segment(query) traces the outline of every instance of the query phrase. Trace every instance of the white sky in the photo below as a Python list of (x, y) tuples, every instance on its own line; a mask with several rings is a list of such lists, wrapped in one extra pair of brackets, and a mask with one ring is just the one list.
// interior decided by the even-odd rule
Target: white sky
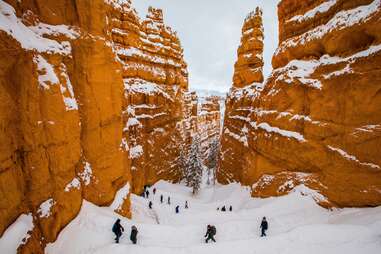
[(271, 72), (271, 58), (278, 43), (278, 33), (277, 4), (280, 0), (133, 0), (133, 5), (136, 9), (141, 17), (145, 17), (149, 6), (163, 9), (165, 23), (173, 28), (178, 34), (184, 49), (185, 59), (188, 65), (190, 89), (201, 89), (214, 90), (225, 92), (231, 87), (234, 66), (237, 56), (236, 52), (240, 42), (243, 22), (247, 14), (258, 6), (262, 7), (263, 12), (265, 35), (264, 61), (265, 61), (264, 73), (265, 77)]

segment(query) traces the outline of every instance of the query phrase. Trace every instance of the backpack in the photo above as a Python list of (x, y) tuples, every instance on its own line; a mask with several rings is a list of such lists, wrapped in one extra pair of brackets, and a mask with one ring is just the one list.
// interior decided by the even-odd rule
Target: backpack
[(211, 233), (213, 236), (216, 235), (216, 227), (215, 226), (211, 226)]

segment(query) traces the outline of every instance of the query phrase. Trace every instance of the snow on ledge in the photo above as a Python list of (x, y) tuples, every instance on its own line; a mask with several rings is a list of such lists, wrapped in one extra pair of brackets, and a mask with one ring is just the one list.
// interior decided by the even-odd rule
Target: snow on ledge
[(37, 214), (38, 214), (40, 218), (46, 218), (50, 216), (51, 214), (51, 209), (54, 205), (56, 202), (51, 198), (47, 200), (40, 204), (38, 211), (37, 209)]
[(17, 249), (20, 245), (25, 243), (30, 236), (29, 232), (33, 230), (34, 226), (33, 221), (33, 217), (31, 213), (25, 214), (20, 215), (16, 221), (7, 228), (0, 239), (0, 247), (1, 253), (8, 254), (17, 253)]
[(37, 69), (39, 73), (38, 79), (40, 87), (44, 89), (49, 89), (51, 85), (58, 84), (59, 80), (54, 71), (54, 69), (52, 65), (48, 63), (46, 59), (40, 55), (36, 55), (33, 59), (34, 63), (37, 65)]
[(316, 7), (306, 12), (305, 14), (301, 15), (294, 16), (294, 17), (286, 21), (286, 23), (291, 22), (296, 22), (300, 23), (301, 22), (312, 18), (316, 16), (317, 14), (327, 12), (330, 8), (336, 4), (337, 0), (329, 0), (325, 2), (324, 2)]
[(275, 133), (288, 138), (293, 138), (301, 142), (306, 142), (306, 141), (303, 135), (297, 132), (281, 129), (277, 127), (270, 126), (268, 123), (264, 122), (258, 124), (258, 123), (254, 121), (250, 123), (251, 126), (256, 129), (260, 129), (259, 128), (269, 133)]
[[(55, 53), (65, 55), (71, 54), (71, 47), (69, 42), (65, 41), (61, 43), (54, 40), (48, 39), (43, 37), (31, 29), (33, 28), (25, 26), (20, 19), (16, 15), (15, 9), (10, 5), (4, 2), (5, 1), (0, 1), (0, 29), (16, 40), (21, 44), (21, 47), (27, 50), (35, 50), (38, 52)], [(53, 26), (49, 27), (52, 28)]]
[(118, 190), (115, 196), (114, 200), (110, 206), (109, 207), (115, 211), (117, 211), (121, 209), (123, 205), (125, 200), (130, 192), (130, 184), (128, 181), (122, 188)]
[(324, 55), (318, 60), (293, 60), (289, 62), (286, 66), (276, 69), (272, 75), (277, 74), (281, 74), (277, 77), (276, 81), (281, 80), (291, 85), (296, 79), (303, 84), (317, 89), (321, 89), (322, 85), (321, 81), (317, 79), (312, 79), (310, 76), (314, 73), (316, 69), (323, 66), (344, 63), (348, 64), (342, 69), (322, 76), (327, 79), (349, 73), (353, 73), (349, 65), (354, 62), (358, 59), (370, 56), (377, 53), (381, 51), (381, 44), (377, 45), (373, 45), (366, 49), (344, 58), (334, 56)]
[(79, 190), (81, 186), (81, 182), (80, 181), (76, 176), (71, 182), (67, 184), (64, 190), (66, 192), (72, 191), (71, 190), (72, 188), (77, 189)]
[(319, 26), (299, 36), (292, 38), (288, 39), (280, 44), (280, 45), (274, 54), (277, 55), (283, 52), (288, 48), (303, 45), (313, 40), (319, 39), (334, 30), (341, 30), (359, 23), (365, 22), (367, 20), (375, 13), (380, 10), (381, 0), (375, 0), (368, 5), (364, 5), (350, 10), (346, 10), (338, 12), (334, 17), (325, 24)]
[(334, 151), (338, 153), (343, 157), (348, 160), (356, 162), (361, 165), (370, 167), (376, 169), (381, 169), (381, 167), (380, 166), (373, 163), (366, 162), (362, 162), (360, 161), (353, 155), (348, 154), (348, 153), (341, 149), (333, 147), (329, 145), (327, 147), (332, 151)]
[(141, 145), (137, 145), (129, 149), (129, 155), (131, 159), (135, 159), (141, 157), (143, 154), (143, 147)]

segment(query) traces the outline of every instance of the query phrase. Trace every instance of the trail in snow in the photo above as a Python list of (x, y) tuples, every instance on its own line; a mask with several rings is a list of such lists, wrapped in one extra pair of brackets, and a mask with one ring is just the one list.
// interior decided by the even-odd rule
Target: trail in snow
[[(69, 224), (61, 233), (56, 242), (48, 245), (46, 249), (46, 254), (83, 254), (156, 253), (181, 253), (220, 253), (266, 253), (271, 254), (280, 253), (285, 254), (310, 253), (344, 253), (348, 254), (355, 253), (377, 254), (381, 253), (381, 207), (358, 209), (345, 209), (330, 211), (324, 209), (315, 204), (312, 197), (303, 195), (298, 191), (293, 192), (286, 196), (276, 198), (260, 199), (251, 198), (249, 190), (237, 184), (204, 188), (197, 197), (192, 197), (190, 189), (181, 185), (176, 185), (161, 181), (153, 186), (157, 189), (156, 195), (150, 197), (154, 204), (152, 210), (148, 209), (148, 200), (132, 194), (132, 205), (133, 219), (129, 220), (116, 214), (109, 208), (102, 208), (85, 201), (78, 217)], [(125, 231), (120, 244), (113, 243), (114, 236), (110, 229), (117, 217), (121, 218)], [(205, 244), (203, 238), (207, 224), (214, 224), (217, 229), (216, 243)], [(259, 238), (259, 226), (262, 216), (267, 216), (270, 227), (266, 238)], [(129, 239), (131, 225), (136, 225), (139, 231), (137, 245), (132, 245)], [(222, 212), (215, 209), (224, 205), (233, 207), (233, 212)], [(181, 205), (180, 214), (175, 214), (175, 205)], [(168, 194), (171, 196), (171, 205), (166, 204)], [(187, 199), (190, 209), (184, 209), (184, 204)], [(160, 194), (164, 195), (164, 203), (160, 204)]]

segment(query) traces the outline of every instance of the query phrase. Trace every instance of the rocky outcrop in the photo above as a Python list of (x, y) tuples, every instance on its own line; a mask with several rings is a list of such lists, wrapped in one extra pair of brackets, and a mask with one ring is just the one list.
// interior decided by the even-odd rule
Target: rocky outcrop
[(118, 58), (123, 67), (122, 75), (124, 83), (125, 93), (124, 111), (123, 116), (125, 125), (124, 130), (124, 135), (132, 162), (131, 166), (132, 172), (132, 191), (139, 194), (146, 185), (150, 185), (161, 179), (179, 181), (182, 176), (177, 161), (180, 151), (178, 145), (185, 141), (181, 135), (181, 122), (187, 118), (183, 109), (186, 105), (184, 92), (188, 87), (188, 76), (185, 63), (183, 59), (183, 52), (177, 35), (168, 27), (164, 25), (162, 10), (150, 8), (146, 20), (140, 21), (134, 10), (130, 8), (127, 13), (125, 9), (121, 11), (111, 20), (112, 36)]
[(262, 12), (257, 6), (256, 10), (249, 14), (246, 18), (243, 25), (242, 30), (241, 44), (240, 45), (237, 52), (238, 58), (234, 66), (233, 87), (237, 88), (241, 88), (246, 86), (254, 82), (263, 82), (263, 54), (262, 56), (263, 48), (263, 42), (264, 36), (263, 31), (262, 16)]
[(378, 64), (381, 60), (380, 20), (381, 16), (380, 1), (304, 1), (284, 0), (279, 4), (280, 44), (273, 58), (273, 71), (265, 84), (258, 83), (239, 89), (233, 89), (228, 97), (222, 146), (219, 180), (223, 182), (236, 181), (252, 186), (254, 196), (264, 197), (281, 195), (290, 191), (297, 185), (303, 184), (318, 191), (327, 198), (317, 200), (326, 205), (343, 206), (375, 206), (381, 204), (381, 162), (378, 150), (381, 144), (381, 119), (379, 113), (381, 109), (381, 74)]
[(0, 148), (1, 152), (0, 169), (0, 236), (14, 222), (29, 220), (33, 222), (18, 251), (22, 253), (43, 253), (44, 244), (55, 240), (60, 230), (76, 216), (84, 199), (101, 206), (109, 206), (124, 216), (130, 216), (129, 200), (130, 186), (132, 191), (139, 192), (143, 186), (162, 178), (176, 181), (181, 178), (176, 161), (179, 151), (177, 144), (185, 142), (181, 134), (184, 117), (184, 92), (188, 87), (186, 66), (179, 41), (175, 33), (163, 24), (161, 10), (151, 9), (146, 20), (140, 20), (129, 1), (106, 0), (80, 1), (10, 1), (0, 1), (0, 32), (1, 44), (0, 97), (3, 101), (0, 110)]

